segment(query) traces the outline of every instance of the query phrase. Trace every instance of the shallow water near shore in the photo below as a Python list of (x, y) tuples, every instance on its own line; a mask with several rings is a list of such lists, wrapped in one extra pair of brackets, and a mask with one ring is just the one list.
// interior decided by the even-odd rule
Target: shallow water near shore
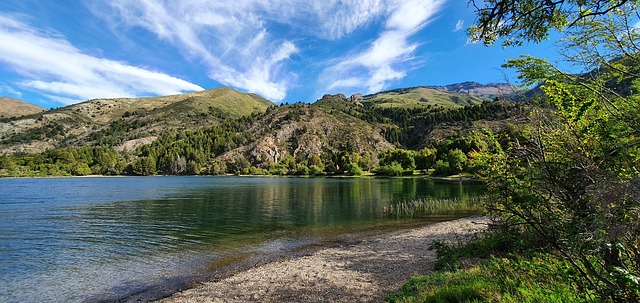
[(394, 201), (422, 197), (448, 198), (480, 195), (483, 185), (442, 182), (421, 178), (378, 179), (374, 178), (274, 178), (252, 177), (116, 177), (112, 178), (68, 178), (0, 179), (0, 302), (72, 302), (125, 300), (159, 285), (165, 291), (186, 286), (193, 277), (207, 277), (213, 269), (218, 269), (239, 261), (262, 256), (279, 256), (313, 243), (345, 240), (348, 234), (397, 228), (431, 220), (436, 221), (470, 214), (465, 212), (401, 220), (385, 216), (382, 209)]

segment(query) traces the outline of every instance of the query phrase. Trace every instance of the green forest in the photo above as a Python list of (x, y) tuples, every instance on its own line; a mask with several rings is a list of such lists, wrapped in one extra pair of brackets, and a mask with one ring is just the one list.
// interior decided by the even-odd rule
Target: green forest
[[(298, 120), (303, 112), (319, 105), (299, 104), (287, 104), (271, 108), (262, 114), (254, 114), (223, 122), (217, 125), (200, 129), (163, 133), (151, 144), (142, 146), (135, 150), (118, 152), (106, 137), (115, 137), (117, 133), (126, 133), (126, 129), (137, 125), (126, 125), (120, 121), (114, 121), (108, 129), (95, 133), (89, 138), (97, 144), (83, 147), (71, 147), (54, 149), (38, 154), (17, 154), (0, 156), (0, 176), (73, 176), (96, 175), (213, 175), (228, 174), (261, 175), (361, 175), (368, 172), (380, 175), (397, 176), (425, 172), (443, 176), (475, 171), (468, 155), (472, 152), (489, 152), (489, 142), (485, 134), (479, 129), (469, 131), (465, 136), (455, 135), (439, 141), (420, 145), (420, 141), (425, 139), (424, 133), (435, 125), (457, 122), (468, 124), (481, 120), (504, 120), (506, 111), (525, 111), (528, 106), (509, 101), (486, 101), (480, 104), (445, 110), (392, 108), (382, 109), (358, 106), (333, 106), (320, 109), (334, 116), (336, 111), (373, 124), (385, 125), (381, 132), (384, 138), (397, 146), (380, 152), (360, 150), (349, 141), (339, 142), (340, 148), (302, 157), (294, 157), (294, 148), (285, 152), (277, 162), (266, 162), (259, 159), (248, 159), (241, 154), (229, 159), (219, 159), (219, 156), (235, 149), (255, 142), (271, 130), (267, 128), (258, 133), (251, 130), (255, 124), (265, 124), (265, 120), (275, 111), (285, 113), (283, 120)], [(510, 127), (505, 132), (514, 132), (516, 127)], [(300, 139), (294, 136), (288, 141), (296, 141)]]

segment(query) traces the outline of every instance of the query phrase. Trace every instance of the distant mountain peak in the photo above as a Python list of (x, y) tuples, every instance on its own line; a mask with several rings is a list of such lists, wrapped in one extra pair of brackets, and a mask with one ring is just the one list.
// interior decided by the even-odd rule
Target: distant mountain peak
[(24, 101), (8, 97), (0, 97), (0, 117), (16, 117), (34, 114), (46, 111), (46, 109), (32, 104)]
[(467, 82), (456, 83), (443, 86), (425, 86), (428, 88), (444, 91), (472, 95), (474, 96), (492, 99), (498, 97), (510, 96), (521, 90), (521, 89), (511, 84), (505, 83), (495, 83), (483, 84), (472, 81), (465, 81)]

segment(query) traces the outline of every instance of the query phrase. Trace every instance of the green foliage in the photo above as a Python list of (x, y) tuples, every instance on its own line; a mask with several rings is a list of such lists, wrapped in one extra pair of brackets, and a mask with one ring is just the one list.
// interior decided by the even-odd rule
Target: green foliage
[[(376, 175), (393, 176), (401, 176), (409, 173), (404, 169), (400, 163), (396, 162), (392, 162), (391, 164), (387, 165), (381, 165), (376, 167), (372, 170)], [(409, 172), (413, 173), (413, 170)]]
[[(595, 0), (591, 1), (577, 0), (540, 1), (534, 0), (499, 0), (479, 1), (471, 0), (477, 10), (477, 19), (476, 24), (470, 27), (469, 32), (471, 38), (476, 41), (481, 41), (487, 44), (492, 44), (496, 39), (504, 38), (503, 45), (521, 45), (526, 41), (540, 42), (548, 37), (550, 31), (555, 30), (563, 31), (568, 27), (579, 25), (581, 21), (607, 14), (609, 12), (627, 3), (639, 3), (635, 0)], [(478, 7), (476, 2), (481, 2), (484, 6)]]
[(453, 149), (448, 152), (447, 157), (449, 165), (449, 167), (452, 173), (459, 173), (466, 169), (467, 165), (468, 159), (464, 152), (463, 152), (459, 149)]
[(124, 173), (124, 158), (112, 148), (99, 146), (92, 147), (57, 149), (34, 155), (26, 155), (0, 156), (0, 175), (7, 176), (21, 177), (34, 176), (59, 176), (100, 174), (103, 175), (112, 175)]
[(294, 175), (308, 175), (310, 174), (310, 170), (306, 163), (298, 163), (294, 166), (296, 166)]
[(388, 141), (392, 143), (396, 143), (408, 148), (417, 148), (427, 133), (433, 129), (436, 125), (454, 122), (465, 122), (470, 123), (481, 120), (498, 120), (506, 118), (509, 114), (520, 113), (525, 109), (523, 104), (514, 102), (508, 102), (496, 101), (492, 102), (484, 101), (482, 103), (449, 109), (439, 108), (418, 108), (414, 109), (394, 108), (371, 108), (375, 114), (388, 119), (392, 121), (395, 125), (383, 129), (383, 134)]
[(437, 176), (444, 176), (451, 175), (451, 169), (450, 165), (448, 161), (443, 161), (442, 159), (438, 159), (440, 160), (437, 160), (434, 166), (434, 170), (433, 174)]
[[(640, 172), (640, 99), (637, 80), (640, 76), (640, 53), (637, 44), (639, 33), (629, 24), (638, 13), (638, 1), (584, 1), (582, 8), (555, 6), (564, 3), (575, 4), (581, 1), (560, 1), (544, 3), (541, 8), (550, 6), (556, 9), (562, 20), (571, 17), (581, 22), (574, 23), (563, 42), (568, 62), (588, 69), (598, 67), (591, 72), (580, 75), (570, 75), (542, 60), (528, 57), (512, 60), (509, 65), (518, 68), (521, 78), (527, 83), (540, 82), (548, 108), (532, 110), (530, 132), (493, 141), (493, 146), (503, 145), (492, 155), (474, 154), (474, 161), (481, 164), (481, 175), (489, 182), (490, 196), (487, 207), (491, 214), (502, 219), (503, 224), (519, 228), (528, 233), (536, 233), (547, 245), (566, 259), (580, 278), (577, 282), (582, 287), (594, 293), (603, 301), (636, 302), (640, 300)], [(492, 19), (487, 31), (492, 32), (491, 24), (501, 26), (516, 25), (515, 32), (531, 25), (528, 18), (544, 11), (534, 12), (522, 18), (513, 18), (512, 11), (506, 10), (506, 20)], [(534, 28), (527, 35), (542, 37)], [(540, 18), (542, 26), (549, 26), (548, 19)], [(514, 7), (531, 2), (517, 0)], [(510, 35), (513, 31), (509, 30), (498, 35)]]
[(134, 161), (131, 165), (131, 173), (135, 175), (142, 176), (156, 175), (156, 160), (151, 157), (140, 157)]
[(90, 175), (92, 172), (87, 163), (81, 162), (77, 162), (72, 165), (70, 173), (75, 176), (83, 176)]
[(416, 167), (415, 160), (414, 156), (415, 152), (410, 150), (399, 149), (395, 149), (382, 153), (379, 157), (380, 161), (380, 165), (384, 166), (389, 165), (395, 162), (401, 165), (404, 170), (409, 170), (413, 171)]
[[(65, 127), (66, 122), (58, 122), (36, 128), (32, 129), (28, 132), (15, 135), (9, 137), (1, 141), (0, 143), (5, 144), (25, 143), (34, 141), (51, 139), (55, 138), (59, 138), (64, 135), (67, 129), (69, 129)], [(68, 123), (72, 125), (76, 124), (72, 122)]]
[(437, 153), (437, 149), (433, 148), (423, 148), (415, 153), (414, 157), (415, 161), (416, 169), (420, 169), (423, 170), (432, 168), (435, 165)]
[(316, 165), (311, 165), (310, 167), (309, 165), (309, 170), (308, 174), (314, 176), (318, 176), (323, 175), (325, 174), (324, 169), (323, 167)]
[[(454, 271), (468, 267), (471, 261), (481, 259), (486, 259), (490, 257), (505, 257), (512, 254), (527, 255), (533, 252), (542, 250), (546, 244), (535, 234), (527, 233), (499, 224), (497, 225), (492, 223), (486, 231), (482, 233), (480, 237), (475, 237), (471, 240), (458, 243), (447, 243), (436, 241), (428, 248), (436, 251), (437, 259), (434, 268), (439, 271)], [(483, 203), (478, 203), (475, 207), (482, 207)]]
[(492, 258), (485, 262), (471, 268), (452, 272), (440, 272), (427, 276), (414, 276), (398, 291), (387, 298), (386, 302), (514, 302), (597, 302), (587, 293), (582, 292), (572, 283), (575, 279), (575, 273), (569, 263), (551, 254), (534, 254), (529, 257), (510, 256), (506, 258)]
[(347, 166), (346, 164), (346, 171), (347, 175), (355, 176), (359, 176), (363, 175), (363, 172), (358, 163), (354, 162), (350, 162)]

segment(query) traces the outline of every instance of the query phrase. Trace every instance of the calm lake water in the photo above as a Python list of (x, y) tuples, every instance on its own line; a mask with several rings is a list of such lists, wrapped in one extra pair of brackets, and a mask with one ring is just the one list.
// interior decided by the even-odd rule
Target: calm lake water
[(483, 189), (482, 185), (451, 183), (438, 183), (428, 179), (310, 178), (208, 177), (110, 177), (106, 178), (70, 178), (0, 179), (0, 302), (78, 302), (119, 300), (160, 285), (166, 289), (211, 271), (211, 264), (236, 257), (283, 254), (305, 245), (339, 238), (343, 234), (408, 224), (409, 220), (398, 220), (383, 215), (383, 207), (394, 201), (419, 197), (459, 197), (479, 194)]

